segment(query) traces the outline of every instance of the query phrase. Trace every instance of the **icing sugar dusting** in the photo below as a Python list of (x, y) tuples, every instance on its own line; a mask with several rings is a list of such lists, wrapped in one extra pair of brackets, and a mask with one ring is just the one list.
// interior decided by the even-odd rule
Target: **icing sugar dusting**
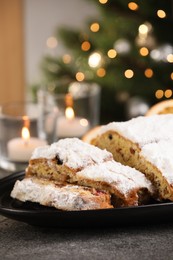
[(151, 183), (147, 180), (143, 174), (136, 170), (130, 167), (121, 165), (120, 163), (113, 161), (109, 161), (93, 166), (95, 165), (86, 168), (81, 171), (76, 173), (77, 177), (100, 182), (105, 182), (109, 184), (117, 189), (123, 194), (124, 194), (128, 195), (130, 191), (144, 187), (145, 187), (150, 191), (152, 192), (152, 187)]
[[(52, 183), (47, 183), (45, 186), (44, 182), (38, 180), (36, 181), (32, 178), (26, 178), (21, 181), (16, 181), (15, 185), (11, 193), (11, 196), (18, 199), (22, 201), (26, 201), (37, 202), (41, 204), (41, 205), (50, 206), (60, 209), (65, 210), (95, 209), (100, 207), (100, 203), (93, 200), (94, 195), (78, 186), (68, 185), (62, 187), (58, 187)], [(84, 195), (85, 195), (87, 199), (84, 199)], [(109, 205), (106, 206), (109, 207)]]
[(74, 169), (79, 168), (83, 168), (91, 164), (98, 164), (110, 159), (112, 159), (112, 154), (105, 150), (102, 150), (96, 147), (84, 142), (77, 138), (65, 138), (67, 139), (62, 139), (57, 142), (52, 144), (53, 145), (42, 147), (36, 148), (31, 158), (32, 159), (42, 158), (51, 159), (55, 158), (58, 154), (59, 159), (63, 161), (63, 163), (67, 165), (69, 167)]
[(162, 173), (162, 174), (167, 180), (169, 184), (173, 184), (173, 161), (172, 157), (173, 153), (173, 140), (171, 140), (168, 142), (164, 140), (160, 140), (159, 142), (155, 143), (151, 143), (144, 145), (141, 151), (141, 155), (142, 155), (149, 161), (157, 167)]
[(173, 139), (173, 115), (171, 114), (166, 114), (164, 115), (156, 115), (145, 117), (141, 116), (141, 117), (134, 118), (128, 121), (122, 122), (113, 122), (101, 127), (99, 134), (100, 135), (108, 131), (108, 130), (112, 130), (117, 132), (122, 135), (134, 142), (139, 144), (140, 148), (141, 147), (145, 144), (160, 141), (158, 140), (165, 139), (163, 140)]
[(169, 183), (169, 184), (173, 184), (173, 162), (172, 158), (173, 152), (173, 114), (165, 114), (161, 115), (156, 115), (145, 117), (138, 117), (125, 122), (114, 122), (102, 127), (99, 134), (102, 134), (110, 130), (116, 131), (121, 135), (130, 140), (138, 144), (141, 149), (141, 153), (146, 159), (157, 167), (162, 173)]

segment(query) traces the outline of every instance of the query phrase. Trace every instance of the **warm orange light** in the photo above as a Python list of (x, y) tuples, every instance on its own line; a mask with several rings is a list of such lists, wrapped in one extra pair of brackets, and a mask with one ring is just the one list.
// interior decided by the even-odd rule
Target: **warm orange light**
[(147, 78), (151, 78), (153, 75), (153, 70), (149, 68), (147, 68), (144, 72), (144, 73)]
[(124, 73), (125, 77), (129, 79), (133, 77), (134, 75), (134, 74), (133, 70), (129, 69), (127, 69)]
[(23, 126), (29, 128), (30, 126), (30, 121), (28, 117), (29, 116), (24, 116), (22, 117), (23, 121)]
[(166, 98), (170, 98), (172, 95), (172, 90), (171, 89), (167, 89), (164, 94)]
[(145, 47), (142, 47), (142, 49), (141, 47), (139, 51), (142, 56), (147, 56), (149, 54), (149, 50)]
[(93, 23), (92, 25), (91, 23), (90, 30), (93, 32), (98, 32), (100, 28), (100, 25), (97, 23)]
[(91, 47), (91, 46), (90, 42), (86, 41), (84, 41), (81, 46), (81, 49), (84, 51), (88, 51)]
[(164, 10), (158, 10), (157, 12), (157, 16), (162, 19), (166, 17), (166, 14)]
[(98, 1), (102, 4), (105, 4), (109, 1), (107, 0), (100, 0)]
[(74, 111), (72, 107), (67, 107), (65, 111), (65, 114), (66, 118), (71, 120), (72, 119), (75, 117)]
[(65, 99), (66, 107), (72, 107), (73, 105), (73, 98), (71, 94), (69, 92), (67, 95), (66, 93)]
[(97, 76), (100, 77), (104, 77), (106, 74), (106, 70), (103, 68), (99, 68), (96, 73), (97, 73)]
[(173, 81), (173, 71), (170, 76)]
[(130, 2), (128, 5), (128, 8), (133, 11), (136, 11), (138, 9), (138, 5), (134, 2)]
[(118, 55), (117, 54), (116, 50), (112, 49), (110, 49), (107, 53), (108, 57), (110, 58), (114, 58)]
[(155, 92), (155, 96), (158, 100), (159, 99), (163, 98), (164, 93), (163, 90), (159, 89)]
[(85, 77), (84, 73), (80, 72), (77, 72), (76, 75), (76, 80), (78, 81), (82, 81), (86, 78)]
[(21, 135), (23, 140), (26, 142), (30, 139), (30, 133), (27, 127), (24, 126), (22, 129)]

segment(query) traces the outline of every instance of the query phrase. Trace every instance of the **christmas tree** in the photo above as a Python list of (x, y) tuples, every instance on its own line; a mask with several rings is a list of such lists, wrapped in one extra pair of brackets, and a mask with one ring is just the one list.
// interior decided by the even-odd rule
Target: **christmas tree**
[(58, 93), (67, 89), (70, 83), (75, 81), (82, 82), (96, 82), (102, 87), (101, 112), (101, 123), (116, 120), (122, 120), (126, 118), (124, 108), (128, 101), (133, 97), (142, 98), (151, 105), (162, 99), (168, 99), (172, 97), (173, 77), (173, 39), (172, 28), (173, 16), (172, 12), (173, 8), (172, 1), (154, 0), (137, 1), (123, 0), (87, 0), (98, 6), (100, 16), (96, 18), (89, 18), (86, 22), (86, 26), (81, 30), (77, 30), (73, 28), (62, 28), (58, 29), (56, 36), (66, 47), (67, 52), (60, 57), (49, 55), (43, 57), (41, 67), (48, 89)]

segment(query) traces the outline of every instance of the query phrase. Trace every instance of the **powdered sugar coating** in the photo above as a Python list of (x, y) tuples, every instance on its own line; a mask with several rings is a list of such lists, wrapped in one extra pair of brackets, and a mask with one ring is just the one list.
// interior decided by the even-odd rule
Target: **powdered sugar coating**
[(104, 161), (112, 159), (112, 154), (105, 150), (102, 150), (92, 145), (86, 143), (77, 138), (65, 138), (67, 139), (62, 139), (57, 142), (52, 144), (53, 145), (42, 147), (36, 148), (31, 158), (32, 159), (44, 158), (48, 159), (52, 159), (58, 156), (61, 161), (67, 166), (74, 169), (81, 168), (83, 168), (89, 165), (94, 164), (98, 164), (104, 162)]
[(167, 141), (163, 140), (158, 141), (160, 142), (155, 143), (151, 143), (144, 145), (141, 151), (141, 155), (145, 157), (145, 158), (159, 169), (162, 173), (162, 174), (167, 180), (169, 184), (173, 184), (173, 158), (172, 160), (173, 152), (173, 141), (171, 140)]
[(146, 158), (150, 162), (158, 168), (162, 173), (162, 174), (167, 180), (169, 184), (173, 184), (173, 162), (172, 158), (173, 150), (173, 114), (165, 114), (161, 115), (155, 115), (147, 117), (138, 117), (125, 122), (114, 122), (107, 125), (101, 127), (99, 134), (100, 135), (110, 130), (116, 131), (122, 136), (138, 144), (141, 149), (140, 154)]
[(113, 122), (101, 127), (99, 132), (98, 135), (100, 135), (110, 130), (116, 131), (117, 132), (121, 135), (134, 142), (139, 144), (140, 148), (141, 147), (145, 144), (156, 142), (157, 142), (162, 139), (163, 140), (173, 139), (173, 114), (167, 114), (163, 115), (156, 115), (145, 117), (141, 116), (141, 117), (134, 118), (128, 121), (122, 122)]
[[(77, 210), (96, 209), (100, 208), (100, 203), (94, 200), (94, 196), (89, 192), (87, 192), (80, 187), (75, 185), (67, 185), (63, 187), (58, 187), (52, 183), (46, 183), (46, 186), (43, 181), (37, 180), (33, 178), (26, 178), (21, 181), (17, 180), (11, 193), (11, 197), (18, 199), (23, 202), (27, 201), (36, 202), (40, 203), (42, 205), (54, 207), (58, 209), (67, 210)], [(105, 203), (105, 207), (113, 207), (110, 205)], [(84, 192), (85, 198), (83, 195)]]
[(133, 168), (126, 166), (114, 161), (110, 161), (108, 162), (102, 163), (98, 165), (88, 167), (79, 172), (76, 173), (77, 177), (82, 179), (86, 179), (100, 182), (104, 182), (109, 184), (113, 186), (117, 189), (124, 195), (128, 195), (132, 190), (137, 189), (144, 187), (148, 189), (151, 193), (153, 192), (153, 188), (151, 183), (146, 178), (142, 173)]

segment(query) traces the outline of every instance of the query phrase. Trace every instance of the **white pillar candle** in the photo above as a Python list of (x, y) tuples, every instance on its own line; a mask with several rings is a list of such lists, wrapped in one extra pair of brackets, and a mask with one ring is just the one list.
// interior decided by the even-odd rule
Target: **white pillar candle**
[(75, 117), (75, 115), (74, 111), (72, 107), (67, 107), (65, 111), (65, 116), (62, 116), (58, 118), (57, 127), (57, 135), (59, 138), (74, 137), (82, 137), (89, 129), (89, 123), (87, 119), (79, 117)]
[(21, 138), (15, 138), (10, 140), (7, 145), (8, 155), (9, 160), (17, 162), (27, 162), (30, 158), (34, 149), (39, 146), (42, 146), (47, 144), (47, 142), (43, 140), (37, 138), (31, 137), (27, 142)]
[(57, 124), (57, 134), (59, 138), (72, 137), (82, 137), (89, 129), (89, 124), (88, 120), (83, 118), (78, 117), (72, 118), (74, 119), (69, 119), (63, 116), (61, 117), (59, 117)]

